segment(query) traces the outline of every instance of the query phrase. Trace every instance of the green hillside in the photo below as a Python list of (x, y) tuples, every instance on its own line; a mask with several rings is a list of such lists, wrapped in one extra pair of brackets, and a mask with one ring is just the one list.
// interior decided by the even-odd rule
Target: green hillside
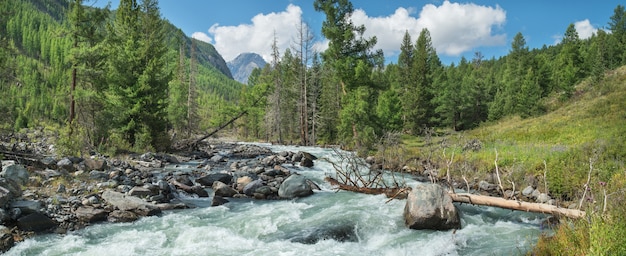
[[(76, 28), (71, 18), (73, 1), (49, 0), (27, 0), (23, 1), (1, 1), (0, 6), (0, 82), (0, 110), (3, 114), (0, 118), (0, 130), (18, 130), (22, 128), (40, 126), (63, 127), (67, 122), (70, 115), (70, 105), (73, 63), (77, 63), (77, 85), (75, 94), (77, 117), (93, 143), (98, 145), (94, 129), (97, 110), (102, 110), (105, 95), (113, 82), (109, 68), (114, 65), (112, 45), (116, 45), (110, 31), (115, 25), (116, 12), (88, 7), (83, 7), (80, 36), (76, 38)], [(210, 126), (228, 113), (217, 111), (215, 106), (228, 107), (238, 98), (243, 85), (233, 80), (226, 63), (212, 45), (189, 38), (180, 29), (162, 19), (157, 25), (164, 38), (154, 45), (162, 44), (165, 48), (162, 52), (153, 50), (163, 68), (157, 74), (170, 83), (167, 90), (161, 90), (168, 99), (158, 104), (172, 105), (180, 111), (158, 114), (166, 117), (170, 132), (181, 128), (180, 122), (191, 124), (186, 118), (193, 117), (194, 129)], [(190, 82), (192, 58), (195, 63), (193, 108), (198, 114), (188, 115), (177, 106), (188, 106), (187, 92)], [(144, 10), (145, 6), (136, 6), (140, 16)], [(104, 20), (96, 22), (98, 15), (103, 16)], [(186, 96), (176, 98), (177, 93)], [(101, 116), (104, 120), (112, 118)]]

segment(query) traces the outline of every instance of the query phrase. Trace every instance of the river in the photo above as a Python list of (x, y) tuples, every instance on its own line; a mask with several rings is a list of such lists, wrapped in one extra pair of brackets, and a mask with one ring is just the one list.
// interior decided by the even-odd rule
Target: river
[[(132, 223), (106, 224), (96, 224), (81, 230), (62, 235), (54, 234), (37, 236), (15, 245), (6, 255), (262, 255), (282, 256), (293, 255), (394, 255), (523, 255), (533, 246), (542, 232), (541, 225), (547, 215), (513, 211), (481, 206), (458, 205), (462, 215), (462, 229), (455, 231), (419, 231), (406, 228), (402, 217), (405, 200), (396, 200), (386, 203), (387, 199), (384, 195), (374, 196), (334, 190), (322, 180), (326, 174), (333, 172), (331, 164), (317, 159), (313, 168), (286, 167), (306, 176), (320, 185), (322, 190), (309, 197), (292, 200), (270, 201), (243, 199), (230, 199), (230, 203), (216, 207), (210, 207), (210, 198), (183, 198), (187, 202), (198, 207), (190, 209), (169, 211), (160, 216), (146, 217)], [(305, 151), (322, 158), (334, 158), (334, 150), (314, 147), (268, 146), (274, 151)], [(409, 184), (417, 182), (409, 180)]]

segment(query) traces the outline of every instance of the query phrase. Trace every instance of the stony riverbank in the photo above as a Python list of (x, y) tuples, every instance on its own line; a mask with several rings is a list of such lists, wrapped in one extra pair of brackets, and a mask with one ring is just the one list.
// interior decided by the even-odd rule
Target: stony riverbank
[[(283, 167), (306, 168), (312, 167), (315, 156), (304, 152), (285, 152), (275, 153), (264, 147), (220, 142), (202, 145), (199, 150), (177, 154), (148, 153), (109, 157), (95, 153), (81, 157), (57, 157), (54, 153), (54, 145), (48, 142), (49, 135), (40, 130), (33, 130), (27, 133), (16, 135), (6, 135), (0, 138), (0, 151), (3, 156), (0, 180), (0, 251), (6, 251), (15, 243), (35, 234), (49, 232), (63, 233), (79, 229), (96, 222), (131, 222), (143, 216), (157, 215), (166, 210), (194, 207), (180, 200), (181, 196), (208, 197), (211, 192), (213, 206), (227, 203), (229, 198), (241, 198), (245, 197), (266, 200), (300, 197), (311, 195), (314, 189), (320, 189), (313, 182)], [(195, 164), (189, 165), (189, 160)]]

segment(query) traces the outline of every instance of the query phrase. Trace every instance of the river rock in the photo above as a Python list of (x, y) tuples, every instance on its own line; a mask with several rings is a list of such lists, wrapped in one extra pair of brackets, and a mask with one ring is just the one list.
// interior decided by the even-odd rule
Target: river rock
[(233, 176), (229, 174), (223, 173), (212, 173), (196, 179), (197, 180), (195, 181), (204, 186), (211, 186), (213, 185), (215, 181), (219, 181), (225, 184), (232, 184)]
[(522, 190), (522, 195), (528, 197), (533, 193), (534, 189), (532, 186), (528, 186)]
[(264, 185), (262, 181), (263, 180), (258, 179), (251, 182), (244, 186), (243, 191), (243, 193), (249, 196), (252, 196), (258, 188), (262, 187)]
[(115, 210), (108, 214), (107, 219), (108, 222), (117, 223), (121, 223), (132, 222), (138, 219), (138, 215), (131, 211), (117, 210)]
[(40, 212), (42, 208), (42, 204), (40, 201), (36, 200), (18, 200), (20, 201), (15, 201), (10, 204), (11, 209), (12, 208), (16, 208), (20, 209), (21, 213), (24, 214), (28, 214), (33, 213)]
[(228, 200), (220, 196), (217, 196), (217, 195), (213, 197), (212, 201), (211, 206), (219, 206), (225, 204), (229, 202)]
[(541, 193), (537, 196), (536, 201), (538, 203), (546, 203), (551, 199), (550, 196), (549, 196), (545, 193)]
[(425, 183), (418, 183), (408, 195), (404, 210), (404, 214), (405, 224), (412, 229), (421, 229), (442, 230), (457, 229), (461, 227), (459, 214), (449, 195), (443, 187), (437, 184)]
[(154, 195), (153, 191), (147, 188), (139, 186), (136, 186), (134, 187), (128, 191), (128, 195), (140, 197), (146, 197)]
[(131, 211), (141, 216), (149, 216), (158, 214), (161, 212), (160, 209), (153, 204), (147, 202), (137, 197), (128, 195), (110, 190), (107, 190), (103, 192), (101, 197), (109, 204), (115, 207), (120, 210), (125, 211)]
[(344, 221), (344, 222), (337, 223), (333, 222), (324, 224), (317, 227), (306, 228), (299, 231), (294, 234), (288, 235), (288, 239), (293, 242), (301, 243), (306, 244), (314, 244), (322, 240), (326, 240), (330, 239), (334, 240), (338, 242), (358, 242), (358, 236), (356, 232), (355, 224)]
[(236, 187), (238, 191), (243, 192), (244, 187), (253, 181), (253, 179), (249, 176), (244, 176), (242, 177), (237, 178), (237, 182), (236, 180), (237, 185)]
[(218, 181), (215, 181), (212, 187), (215, 196), (226, 197), (232, 197), (238, 193), (236, 190), (222, 182)]
[(82, 206), (77, 208), (74, 212), (77, 218), (81, 221), (88, 223), (95, 223), (93, 222), (103, 221), (107, 219), (107, 213), (105, 210), (88, 206)]
[(15, 241), (10, 229), (4, 225), (0, 225), (0, 253), (3, 253), (9, 250), (14, 245)]
[(7, 180), (3, 178), (0, 178), (0, 208), (5, 208), (7, 204), (15, 198), (21, 196), (22, 192), (20, 186), (13, 181)]
[(31, 213), (22, 217), (17, 220), (17, 225), (20, 230), (25, 231), (29, 231), (40, 232), (50, 230), (58, 225), (55, 222), (47, 216), (41, 213), (35, 212), (37, 213)]
[(281, 198), (287, 198), (289, 199), (299, 197), (304, 197), (312, 195), (313, 191), (307, 180), (305, 176), (294, 174), (285, 179), (281, 185), (279, 186), (278, 195)]
[(26, 184), (29, 180), (29, 174), (27, 170), (23, 165), (15, 164), (10, 164), (8, 165), (3, 165), (2, 170), (2, 172), (0, 172), (0, 177), (2, 177), (6, 179), (14, 182), (21, 186), (26, 185)]
[(309, 159), (310, 158), (303, 157), (300, 162), (300, 166), (310, 168), (314, 166), (314, 164), (313, 160)]

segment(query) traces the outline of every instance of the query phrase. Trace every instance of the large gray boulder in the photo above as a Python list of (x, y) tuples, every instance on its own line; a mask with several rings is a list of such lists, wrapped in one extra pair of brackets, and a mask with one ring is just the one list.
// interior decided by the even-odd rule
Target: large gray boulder
[(29, 180), (29, 174), (27, 170), (23, 165), (16, 164), (12, 164), (4, 165), (3, 163), (2, 172), (0, 172), (0, 177), (2, 177), (6, 179), (14, 182), (21, 186), (26, 185)]
[(425, 183), (421, 183), (416, 185), (408, 195), (404, 211), (404, 217), (406, 225), (412, 229), (419, 229), (442, 230), (457, 229), (461, 227), (459, 214), (451, 198), (443, 187), (437, 184)]
[(294, 174), (285, 179), (281, 185), (279, 186), (278, 195), (281, 198), (287, 198), (289, 199), (299, 197), (304, 197), (312, 195), (313, 191), (305, 176)]
[(22, 193), (21, 186), (16, 183), (16, 182), (12, 180), (8, 180), (4, 178), (0, 178), (0, 208), (5, 208), (9, 202), (10, 202), (14, 199), (22, 195)]
[(257, 189), (263, 186), (264, 186), (262, 180), (258, 179), (251, 182), (244, 186), (243, 190), (244, 191), (242, 192), (248, 196), (253, 196), (253, 195)]
[(107, 190), (102, 193), (101, 197), (109, 204), (115, 207), (120, 210), (125, 211), (131, 211), (135, 213), (140, 216), (150, 216), (158, 214), (162, 211), (155, 205), (147, 202), (138, 197), (128, 195), (110, 190)]

